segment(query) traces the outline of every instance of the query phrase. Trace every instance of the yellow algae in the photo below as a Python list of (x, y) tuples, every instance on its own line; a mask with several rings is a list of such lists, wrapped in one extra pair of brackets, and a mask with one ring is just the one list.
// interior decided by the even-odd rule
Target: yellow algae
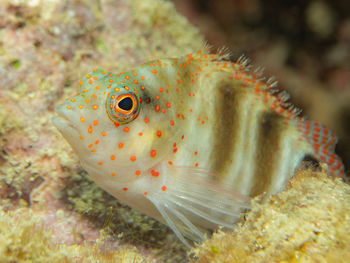
[(241, 221), (235, 230), (227, 233), (221, 232), (216, 234), (204, 243), (194, 251), (199, 258), (197, 262), (201, 263), (212, 262), (231, 262), (318, 262), (347, 262), (350, 257), (350, 186), (344, 183), (339, 179), (330, 178), (323, 172), (317, 172), (301, 171), (290, 181), (287, 189), (263, 201), (260, 197), (253, 200), (252, 209)]

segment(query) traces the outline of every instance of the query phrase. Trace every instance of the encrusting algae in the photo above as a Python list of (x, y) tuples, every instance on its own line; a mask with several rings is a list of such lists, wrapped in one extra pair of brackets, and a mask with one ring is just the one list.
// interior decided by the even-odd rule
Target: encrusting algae
[(260, 197), (253, 199), (251, 210), (232, 232), (226, 233), (220, 232), (214, 235), (212, 239), (206, 241), (199, 247), (194, 250), (198, 263), (234, 263), (239, 262), (243, 263), (268, 262), (297, 262), (301, 263), (324, 262), (330, 263), (345, 262), (350, 262), (350, 186), (337, 179), (328, 177), (326, 171), (317, 172), (313, 171), (300, 171), (287, 183), (287, 189), (265, 200)]

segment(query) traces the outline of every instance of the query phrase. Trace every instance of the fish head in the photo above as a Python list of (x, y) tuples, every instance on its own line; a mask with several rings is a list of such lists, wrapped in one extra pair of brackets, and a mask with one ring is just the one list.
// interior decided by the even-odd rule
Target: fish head
[(164, 114), (156, 113), (157, 103), (152, 94), (152, 87), (145, 88), (141, 83), (136, 84), (131, 80), (126, 80), (124, 76), (107, 73), (102, 70), (95, 70), (82, 79), (79, 93), (57, 106), (56, 111), (57, 115), (53, 118), (53, 123), (78, 155), (83, 166), (96, 181), (100, 177), (113, 177), (113, 181), (124, 182), (131, 182), (151, 172), (153, 167), (157, 166), (171, 151), (171, 147), (168, 147), (169, 141), (174, 135), (169, 128), (174, 125), (168, 121), (175, 113), (170, 109)]

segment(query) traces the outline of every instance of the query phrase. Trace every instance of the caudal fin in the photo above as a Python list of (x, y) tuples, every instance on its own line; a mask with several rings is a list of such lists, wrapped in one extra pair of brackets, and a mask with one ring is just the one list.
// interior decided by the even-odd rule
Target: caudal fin
[(339, 156), (335, 154), (335, 146), (338, 140), (334, 132), (329, 129), (324, 125), (317, 122), (309, 121), (305, 121), (300, 125), (303, 130), (303, 134), (306, 138), (312, 145), (314, 150), (313, 155), (316, 158), (324, 162), (328, 165), (330, 174), (337, 177), (342, 177), (345, 175), (344, 168), (343, 164)]

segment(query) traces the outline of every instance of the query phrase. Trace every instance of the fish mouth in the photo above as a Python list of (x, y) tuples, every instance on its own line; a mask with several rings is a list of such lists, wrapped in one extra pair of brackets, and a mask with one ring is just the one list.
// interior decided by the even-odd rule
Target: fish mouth
[(78, 138), (79, 133), (78, 129), (74, 123), (74, 120), (71, 118), (74, 116), (69, 115), (69, 116), (63, 112), (59, 110), (56, 110), (56, 115), (52, 118), (52, 122), (53, 124), (60, 132), (65, 138), (67, 140), (71, 143), (71, 140)]

